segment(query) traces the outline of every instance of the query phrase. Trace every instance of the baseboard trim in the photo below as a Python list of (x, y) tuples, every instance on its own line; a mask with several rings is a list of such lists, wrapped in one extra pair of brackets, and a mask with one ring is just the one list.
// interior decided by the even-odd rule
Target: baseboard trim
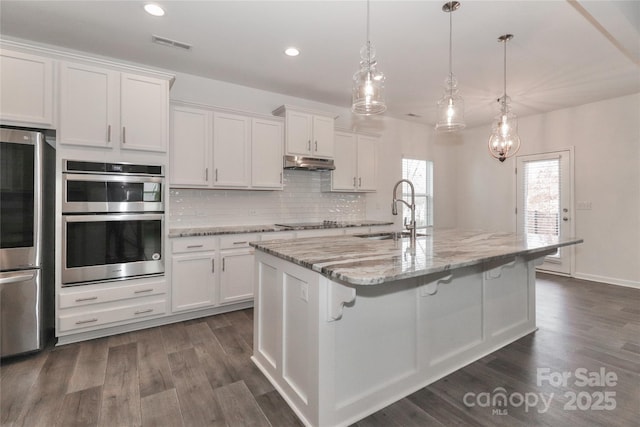
[(631, 288), (640, 289), (640, 282), (630, 280), (613, 278), (609, 277), (589, 274), (579, 273), (575, 272), (573, 276), (574, 278), (584, 280), (603, 283)]

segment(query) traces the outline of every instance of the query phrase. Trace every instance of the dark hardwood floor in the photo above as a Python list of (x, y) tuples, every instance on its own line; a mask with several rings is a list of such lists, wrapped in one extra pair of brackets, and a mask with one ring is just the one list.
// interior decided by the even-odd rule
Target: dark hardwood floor
[[(241, 426), (296, 426), (301, 424), (283, 400), (249, 359), (252, 351), (252, 309), (48, 349), (35, 355), (4, 360), (0, 369), (0, 418), (2, 426)], [(539, 330), (358, 422), (355, 426), (429, 426), (433, 425), (508, 426), (640, 426), (640, 291), (632, 289), (540, 274), (537, 281), (537, 313)], [(560, 381), (564, 372), (571, 374), (566, 381)], [(506, 406), (498, 397), (507, 396)]]

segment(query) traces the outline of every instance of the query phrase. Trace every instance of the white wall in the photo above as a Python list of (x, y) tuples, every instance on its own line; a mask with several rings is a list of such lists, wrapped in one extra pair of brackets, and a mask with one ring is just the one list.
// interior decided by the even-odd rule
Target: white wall
[[(592, 202), (592, 210), (573, 210), (576, 236), (584, 238), (585, 242), (577, 246), (575, 252), (575, 277), (631, 286), (640, 287), (640, 94), (627, 96), (519, 119), (519, 133), (522, 143), (519, 155), (547, 152), (575, 146), (575, 201)], [(502, 164), (491, 158), (487, 151), (489, 126), (466, 130), (463, 134), (464, 142), (456, 148), (458, 161), (457, 210), (457, 226), (463, 228), (483, 228), (494, 230), (515, 231), (515, 192), (514, 159), (509, 159)]]
[[(455, 174), (448, 163), (455, 159), (445, 145), (436, 143), (431, 128), (417, 123), (380, 116), (365, 118), (353, 115), (349, 109), (195, 76), (178, 73), (170, 95), (172, 99), (187, 101), (257, 113), (269, 114), (283, 103), (323, 111), (336, 112), (336, 127), (372, 133), (380, 135), (378, 181), (378, 193), (364, 195), (335, 194), (320, 193), (318, 181), (306, 177), (317, 172), (299, 172), (289, 175), (285, 187), (296, 180), (305, 180), (308, 191), (291, 191), (286, 187), (284, 192), (256, 192), (208, 190), (188, 190), (172, 191), (170, 203), (171, 211), (170, 226), (251, 224), (272, 222), (276, 219), (289, 222), (324, 219), (364, 219), (395, 220), (400, 227), (400, 219), (391, 215), (392, 188), (395, 182), (401, 178), (401, 159), (403, 155), (434, 161), (435, 222), (437, 226), (455, 227)], [(281, 202), (292, 198), (307, 205), (307, 209), (293, 210)], [(265, 205), (264, 215), (248, 216), (252, 202), (259, 208)], [(236, 215), (229, 215), (229, 208), (235, 206), (239, 207)], [(203, 200), (210, 200), (207, 204), (203, 206)], [(346, 78), (345, 83), (348, 87), (350, 80)], [(349, 92), (344, 92), (348, 102)]]

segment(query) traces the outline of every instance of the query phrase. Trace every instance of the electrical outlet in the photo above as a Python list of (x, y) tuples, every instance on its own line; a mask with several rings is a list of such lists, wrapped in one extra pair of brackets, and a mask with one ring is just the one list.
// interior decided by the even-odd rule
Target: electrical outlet
[(590, 201), (578, 201), (577, 204), (576, 209), (579, 210), (591, 210), (592, 208), (592, 202)]
[(301, 283), (300, 286), (300, 298), (306, 302), (308, 302), (308, 291), (309, 293), (308, 284), (306, 283)]

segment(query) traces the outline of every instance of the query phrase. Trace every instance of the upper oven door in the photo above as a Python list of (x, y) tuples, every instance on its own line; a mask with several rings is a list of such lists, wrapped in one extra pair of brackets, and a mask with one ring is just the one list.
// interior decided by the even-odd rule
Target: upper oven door
[(163, 177), (111, 175), (89, 174), (76, 174), (64, 173), (63, 178), (63, 194), (62, 209), (63, 213), (108, 213), (131, 212), (164, 212), (163, 189)]

